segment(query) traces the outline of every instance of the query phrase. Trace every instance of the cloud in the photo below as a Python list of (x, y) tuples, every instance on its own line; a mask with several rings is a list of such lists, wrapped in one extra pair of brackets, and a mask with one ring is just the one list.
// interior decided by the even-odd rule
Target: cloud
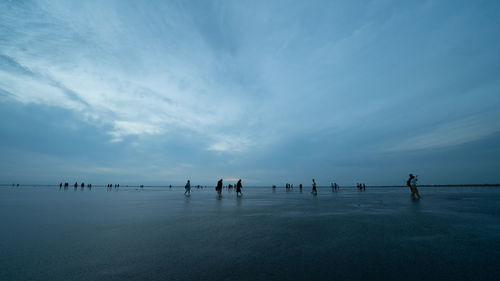
[[(310, 3), (298, 1), (255, 1), (246, 3), (218, 1), (185, 2), (146, 1), (0, 1), (0, 91), (2, 106), (9, 106), (13, 100), (25, 108), (41, 107), (63, 109), (60, 120), (68, 120), (66, 110), (81, 122), (71, 120), (76, 127), (92, 126), (100, 137), (93, 147), (98, 152), (114, 146), (116, 155), (126, 155), (132, 149), (135, 153), (131, 161), (152, 161), (156, 165), (167, 165), (166, 154), (173, 164), (200, 161), (197, 166), (180, 170), (168, 169), (180, 173), (203, 169), (203, 160), (218, 164), (205, 169), (223, 174), (224, 169), (232, 172), (253, 170), (257, 176), (278, 171), (280, 175), (328, 172), (328, 159), (335, 159), (335, 167), (362, 166), (363, 160), (381, 152), (406, 153), (412, 151), (459, 145), (487, 137), (498, 131), (495, 112), (499, 99), (498, 93), (500, 56), (496, 50), (500, 45), (495, 12), (499, 4), (453, 3), (447, 1), (428, 3), (412, 3), (396, 1), (317, 1)], [(73, 134), (79, 130), (60, 127), (62, 135)]]
[(252, 141), (247, 137), (242, 136), (226, 135), (223, 136), (218, 136), (214, 141), (208, 148), (210, 150), (220, 152), (244, 152)]
[[(122, 140), (126, 135), (156, 135), (175, 130), (191, 132), (214, 139), (222, 127), (230, 127), (243, 109), (241, 100), (235, 101), (233, 88), (217, 85), (212, 73), (216, 56), (200, 38), (201, 34), (191, 24), (189, 20), (181, 19), (177, 22), (170, 19), (162, 26), (135, 25), (136, 16), (126, 17), (134, 13), (131, 6), (124, 5), (123, 14), (115, 14), (114, 7), (104, 4), (98, 10), (91, 4), (82, 5), (79, 15), (73, 18), (72, 4), (41, 3), (37, 8), (45, 25), (26, 25), (24, 20), (13, 15), (2, 30), (6, 39), (1, 50), (2, 60), (12, 68), (0, 70), (0, 88), (22, 103), (35, 103), (75, 110), (90, 122), (112, 128), (108, 132), (114, 142)], [(186, 41), (164, 37), (166, 42), (157, 42), (157, 32), (163, 27), (174, 33), (183, 30)], [(22, 42), (36, 42), (31, 51), (27, 52), (21, 49)], [(153, 15), (153, 20), (168, 19), (167, 15)], [(236, 146), (225, 145), (226, 152)], [(215, 142), (208, 149), (221, 146)], [(137, 46), (143, 42), (154, 44)], [(186, 49), (181, 48), (176, 43), (183, 45)], [(225, 114), (230, 109), (233, 113)]]
[(387, 149), (387, 152), (405, 151), (414, 150), (433, 149), (459, 145), (485, 138), (499, 132), (500, 130), (500, 123), (496, 121), (500, 119), (500, 114), (493, 114), (482, 114), (457, 120), (447, 123), (438, 125), (431, 130), (414, 135), (409, 136), (408, 139), (394, 145)]

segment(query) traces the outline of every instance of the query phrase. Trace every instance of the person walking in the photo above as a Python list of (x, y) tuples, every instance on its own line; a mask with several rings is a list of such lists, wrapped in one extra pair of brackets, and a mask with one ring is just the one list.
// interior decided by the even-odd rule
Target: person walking
[(187, 180), (187, 182), (185, 186), (185, 191), (184, 195), (190, 195), (190, 188), (191, 190), (190, 180)]
[(312, 194), (317, 195), (317, 188), (315, 180), (316, 179), (312, 179), (313, 184), (312, 185)]
[(414, 174), (409, 174), (409, 178), (407, 181), (407, 186), (409, 186), (411, 191), (411, 197), (414, 201), (416, 199), (415, 196), (416, 194), (419, 200), (422, 197), (420, 196), (416, 185), (418, 180), (417, 176), (412, 175)]
[(238, 196), (242, 196), (242, 191), (241, 193), (242, 186), (241, 179), (239, 179), (236, 185), (236, 195)]
[(220, 179), (217, 184), (216, 189), (218, 196), (221, 197), (222, 190), (223, 186), (223, 179)]

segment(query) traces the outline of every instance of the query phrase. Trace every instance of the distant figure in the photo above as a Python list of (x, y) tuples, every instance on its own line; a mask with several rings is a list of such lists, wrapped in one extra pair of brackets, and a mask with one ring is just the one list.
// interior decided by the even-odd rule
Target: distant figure
[(420, 198), (421, 200), (421, 196), (419, 194), (418, 190), (416, 186), (418, 180), (417, 176), (415, 176), (411, 174), (409, 174), (409, 178), (407, 181), (407, 186), (409, 186), (411, 191), (411, 196), (414, 201), (416, 199), (415, 196), (416, 194), (419, 200)]
[(172, 187), (172, 185), (169, 185), (170, 190)]
[(241, 193), (242, 186), (241, 179), (239, 179), (236, 185), (236, 195), (238, 196), (242, 196), (242, 191)]
[(313, 184), (312, 187), (312, 194), (316, 195), (317, 193), (317, 188), (316, 184), (315, 179), (312, 179)]
[(362, 188), (363, 186), (363, 191), (366, 191), (366, 186), (363, 182)]
[(303, 186), (302, 184), (299, 184), (299, 189), (302, 190)]
[(216, 189), (217, 193), (219, 196), (220, 197), (222, 192), (223, 184), (223, 179), (220, 179), (217, 184)]
[(77, 188), (78, 186), (77, 182), (74, 183), (74, 188)]
[(81, 188), (84, 188), (85, 186), (83, 181), (81, 184)]
[(190, 188), (191, 190), (190, 180), (187, 180), (187, 182), (185, 186), (186, 191), (185, 191), (184, 195), (188, 194), (189, 196), (190, 194)]
[(272, 185), (272, 189), (276, 189), (276, 185)]
[(60, 188), (61, 190), (63, 185), (62, 183), (62, 181), (59, 186)]

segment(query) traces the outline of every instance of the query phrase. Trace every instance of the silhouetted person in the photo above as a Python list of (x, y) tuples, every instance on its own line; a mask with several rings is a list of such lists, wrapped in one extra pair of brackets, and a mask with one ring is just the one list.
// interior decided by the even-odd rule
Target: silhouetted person
[(172, 185), (169, 185), (170, 190), (172, 187)]
[(313, 184), (312, 185), (312, 192), (315, 196), (317, 193), (317, 188), (316, 184), (315, 179), (312, 179)]
[(187, 182), (185, 186), (185, 190), (186, 190), (184, 194), (185, 196), (186, 194), (190, 195), (191, 186), (190, 184), (190, 180), (187, 180)]
[(242, 186), (241, 179), (239, 179), (236, 185), (236, 195), (242, 196), (242, 191), (241, 193)]
[(222, 192), (223, 184), (223, 179), (220, 179), (217, 184), (216, 189), (217, 192), (220, 198)]
[(74, 187), (77, 188), (78, 186), (77, 182), (75, 182)]
[(62, 183), (62, 181), (59, 186), (60, 188), (61, 190), (63, 185)]
[(85, 186), (83, 182), (81, 184), (81, 188), (84, 188)]
[(363, 182), (363, 191), (366, 191), (366, 186)]
[(418, 180), (417, 177), (411, 174), (409, 174), (409, 178), (407, 181), (407, 186), (409, 186), (411, 191), (411, 196), (415, 201), (415, 196), (416, 194), (419, 200), (421, 197), (419, 194), (417, 187), (416, 188), (417, 180)]
[(299, 184), (299, 189), (302, 190), (303, 186), (302, 184)]

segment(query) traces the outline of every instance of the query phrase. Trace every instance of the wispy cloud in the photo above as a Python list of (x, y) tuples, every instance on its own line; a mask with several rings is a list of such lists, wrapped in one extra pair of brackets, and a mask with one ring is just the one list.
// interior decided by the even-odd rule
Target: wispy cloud
[(478, 140), (500, 132), (500, 123), (497, 121), (500, 120), (500, 114), (492, 113), (473, 116), (438, 125), (432, 129), (424, 132), (415, 132), (408, 137), (408, 139), (394, 145), (387, 149), (388, 152), (392, 152), (410, 150), (417, 150), (441, 148), (459, 145)]
[[(218, 159), (219, 165), (231, 170), (237, 160), (245, 163), (238, 169), (255, 171), (259, 175), (275, 162), (288, 166), (279, 172), (297, 175), (310, 170), (329, 171), (319, 159), (351, 159), (353, 155), (386, 151), (401, 153), (463, 144), (488, 137), (498, 132), (496, 106), (499, 102), (500, 54), (499, 25), (495, 19), (499, 4), (456, 3), (449, 1), (417, 3), (394, 1), (317, 1), (309, 3), (298, 1), (258, 1), (245, 3), (237, 1), (146, 1), (40, 1), (0, 1), (0, 95), (5, 104), (15, 101), (20, 106), (35, 106), (65, 109), (86, 126), (91, 126), (107, 140), (95, 146), (133, 150), (158, 166), (168, 153), (173, 163), (186, 163), (186, 155), (198, 157), (205, 161)], [(202, 164), (177, 170), (171, 167), (166, 170), (181, 173), (202, 169)], [(362, 165), (355, 161), (346, 161), (334, 165)], [(164, 175), (161, 168), (155, 169), (157, 175)], [(288, 164), (308, 162), (306, 166)]]
[[(26, 23), (25, 19), (12, 15), (3, 30), (7, 39), (2, 50), (4, 64), (11, 64), (10, 69), (0, 69), (1, 88), (14, 95), (16, 99), (24, 103), (36, 103), (76, 110), (84, 116), (91, 117), (91, 121), (109, 125), (112, 141), (119, 141), (126, 135), (152, 135), (164, 133), (170, 130), (189, 130), (208, 137), (215, 136), (221, 127), (232, 125), (233, 116), (238, 116), (243, 108), (241, 103), (232, 98), (227, 87), (217, 85), (211, 73), (215, 56), (200, 39), (200, 35), (189, 20), (181, 19), (172, 26), (167, 21), (163, 27), (170, 31), (179, 29), (190, 38), (186, 42), (164, 36), (165, 42), (158, 42), (155, 34), (162, 26), (136, 26), (124, 15), (116, 14), (114, 8), (104, 5), (96, 15), (93, 5), (82, 5), (80, 14), (85, 16), (68, 17), (74, 7), (52, 3), (40, 2), (39, 10), (44, 16), (38, 20), (45, 23), (44, 27), (28, 26), (21, 30), (15, 29)], [(43, 34), (50, 35), (52, 40), (40, 40), (33, 47), (35, 52), (26, 52), (21, 49), (22, 42), (33, 42)], [(184, 50), (175, 44), (189, 45), (189, 41), (193, 41), (194, 45)], [(8, 30), (15, 30), (20, 34), (16, 37)], [(150, 20), (168, 19), (163, 15)], [(153, 45), (131, 46), (148, 42)], [(133, 10), (124, 10), (124, 14), (132, 14)], [(226, 110), (232, 110), (232, 114), (225, 114)]]

